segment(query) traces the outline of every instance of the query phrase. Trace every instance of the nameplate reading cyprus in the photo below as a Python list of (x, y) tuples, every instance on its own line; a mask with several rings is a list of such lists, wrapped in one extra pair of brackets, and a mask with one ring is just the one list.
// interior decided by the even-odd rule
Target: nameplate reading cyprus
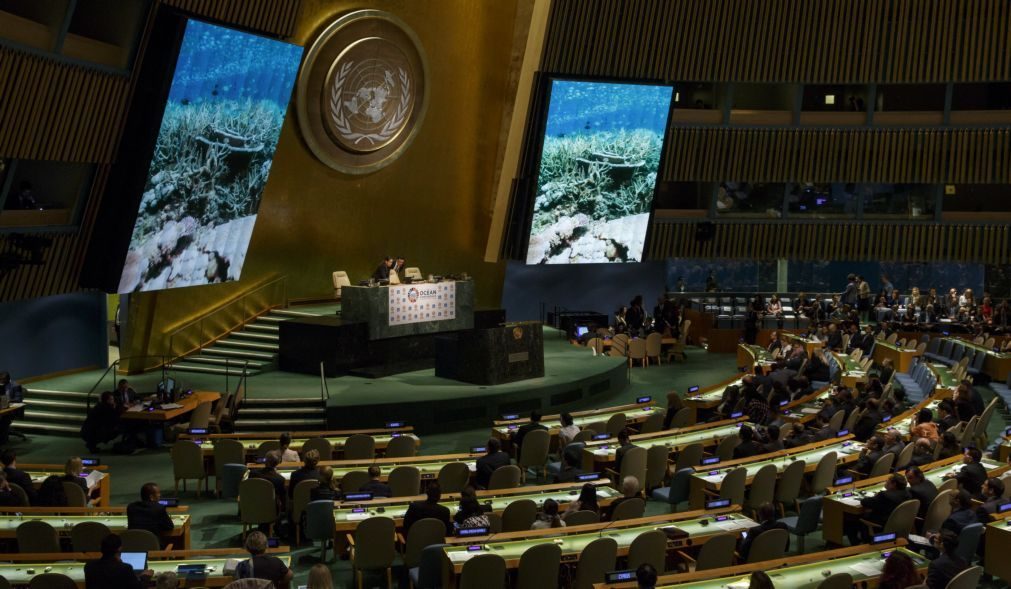
[(446, 282), (445, 283), (427, 284), (395, 285), (389, 287), (389, 326), (455, 319), (456, 315), (456, 282)]

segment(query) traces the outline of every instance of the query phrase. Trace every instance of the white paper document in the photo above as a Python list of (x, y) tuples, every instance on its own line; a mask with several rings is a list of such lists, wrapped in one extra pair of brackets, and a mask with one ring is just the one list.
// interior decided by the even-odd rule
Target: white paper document
[(85, 481), (89, 489), (96, 486), (105, 476), (105, 474), (99, 471), (95, 470), (89, 473), (85, 478)]

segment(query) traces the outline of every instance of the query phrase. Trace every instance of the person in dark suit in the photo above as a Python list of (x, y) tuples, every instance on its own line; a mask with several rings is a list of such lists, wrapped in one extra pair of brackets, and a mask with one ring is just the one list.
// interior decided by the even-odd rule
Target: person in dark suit
[(942, 523), (941, 530), (949, 530), (956, 534), (960, 534), (963, 528), (968, 525), (975, 523), (979, 523), (979, 519), (975, 510), (972, 498), (963, 488), (951, 498), (951, 511), (949, 517)]
[(509, 465), (511, 462), (509, 455), (505, 452), (501, 450), (501, 443), (499, 439), (495, 438), (490, 438), (487, 443), (487, 454), (477, 459), (475, 479), (476, 483), (479, 488), (486, 489), (489, 485), (491, 476), (494, 471), (501, 467)]
[(619, 446), (616, 451), (616, 457), (615, 470), (620, 471), (622, 461), (625, 454), (630, 450), (636, 447), (635, 445), (630, 442), (630, 436), (627, 430), (624, 429), (619, 432), (617, 437)]
[(958, 535), (948, 530), (944, 530), (933, 538), (934, 546), (940, 551), (940, 556), (929, 563), (926, 584), (929, 589), (945, 589), (950, 581), (959, 573), (970, 566), (956, 554), (958, 543)]
[(441, 490), (437, 482), (432, 481), (426, 489), (426, 499), (422, 501), (417, 501), (410, 504), (404, 517), (403, 524), (405, 535), (409, 532), (411, 526), (417, 521), (427, 518), (434, 518), (444, 523), (447, 535), (451, 535), (453, 531), (453, 526), (450, 519), (450, 510), (446, 507), (439, 504), (441, 497)]
[(562, 467), (558, 474), (554, 478), (554, 483), (574, 482), (578, 476), (584, 473), (580, 468), (581, 460), (577, 453), (569, 452), (565, 452), (562, 456)]
[(920, 501), (918, 517), (923, 518), (925, 515), (929, 506), (938, 493), (936, 486), (930, 481), (925, 478), (923, 473), (918, 467), (914, 466), (906, 469), (905, 474), (908, 484), (909, 493), (912, 498)]
[(942, 433), (958, 425), (959, 420), (955, 412), (954, 403), (949, 399), (944, 399), (938, 406), (938, 414), (939, 418), (937, 424), (940, 431)]
[(295, 488), (299, 483), (305, 480), (318, 480), (320, 475), (319, 471), (317, 467), (320, 456), (317, 450), (312, 449), (304, 453), (303, 459), (303, 466), (292, 473), (290, 479), (288, 487), (288, 494), (289, 498), (293, 497)]
[(762, 447), (762, 453), (768, 453), (783, 450), (785, 447), (781, 439), (781, 432), (779, 426), (775, 425), (770, 425), (766, 430), (768, 440)]
[(529, 431), (540, 430), (545, 430), (549, 429), (540, 423), (541, 415), (540, 411), (534, 410), (531, 413), (529, 422), (519, 427), (512, 435), (512, 441), (516, 448), (516, 455), (519, 456), (523, 439)]
[[(102, 539), (101, 544), (102, 558), (87, 563), (84, 568), (85, 578), (85, 589), (106, 589), (113, 586), (119, 589), (140, 589), (145, 586), (147, 579), (153, 575), (153, 570), (135, 571), (130, 565), (121, 561), (122, 543), (120, 536), (116, 534), (109, 534)], [(142, 576), (145, 582), (140, 581)]]
[(866, 410), (854, 426), (853, 431), (854, 437), (859, 441), (866, 441), (873, 436), (878, 426), (882, 420), (882, 416), (880, 412), (880, 402), (876, 399), (868, 399), (866, 406)]
[(764, 448), (759, 442), (755, 441), (755, 434), (753, 429), (749, 426), (745, 425), (740, 428), (739, 432), (739, 436), (741, 443), (736, 446), (733, 451), (733, 459), (746, 458), (764, 453)]
[[(747, 560), (752, 544), (759, 535), (766, 531), (773, 529), (781, 529), (788, 530), (787, 524), (777, 521), (776, 516), (777, 515), (775, 507), (770, 503), (764, 503), (758, 507), (758, 513), (759, 525), (751, 528), (747, 532), (747, 537), (741, 543), (739, 552), (742, 562)], [(789, 550), (789, 537), (787, 537), (787, 550)]]
[(112, 391), (104, 391), (99, 402), (92, 408), (81, 427), (80, 436), (84, 440), (89, 451), (93, 453), (98, 453), (98, 444), (108, 442), (116, 438), (120, 433), (120, 414)]
[[(906, 479), (900, 474), (892, 474), (885, 484), (885, 489), (872, 496), (861, 499), (861, 505), (865, 511), (864, 519), (883, 526), (891, 512), (901, 504), (911, 498)], [(851, 545), (856, 545), (867, 539), (867, 531), (865, 526), (854, 518), (847, 517), (844, 526)]]
[(140, 493), (141, 499), (127, 505), (128, 529), (141, 529), (149, 531), (158, 536), (165, 532), (170, 531), (174, 528), (174, 524), (168, 514), (165, 506), (160, 504), (159, 500), (161, 496), (160, 489), (156, 483), (150, 482), (143, 485)]
[(977, 510), (977, 516), (980, 522), (986, 523), (990, 521), (990, 516), (996, 513), (1001, 505), (1008, 503), (1008, 500), (1003, 497), (1005, 486), (1002, 480), (994, 477), (995, 478), (989, 478), (983, 486), (983, 493), (984, 499), (983, 503)]
[(139, 396), (135, 390), (130, 387), (127, 379), (122, 379), (118, 382), (116, 390), (113, 393), (117, 409), (122, 412), (139, 400)]
[(370, 477), (370, 481), (362, 486), (359, 490), (361, 492), (371, 493), (373, 497), (382, 497), (387, 498), (392, 496), (392, 490), (388, 484), (381, 482), (380, 478), (381, 474), (381, 469), (377, 466), (373, 465), (368, 468), (368, 473)]
[(383, 260), (373, 273), (372, 278), (376, 280), (389, 280), (390, 269), (393, 264), (392, 258), (387, 256)]
[(17, 469), (16, 460), (16, 452), (12, 449), (6, 449), (0, 456), (0, 463), (2, 463), (3, 471), (9, 484), (16, 484), (22, 488), (28, 497), (30, 503), (34, 504), (35, 498), (35, 490), (30, 476), (25, 472)]
[(277, 472), (276, 468), (281, 460), (281, 453), (275, 449), (266, 454), (265, 458), (264, 467), (260, 469), (251, 469), (249, 473), (249, 478), (261, 478), (266, 480), (274, 486), (275, 496), (278, 512), (280, 514), (285, 512), (286, 497), (287, 497), (284, 478)]
[(963, 454), (963, 466), (958, 473), (954, 476), (958, 482), (960, 487), (969, 493), (972, 497), (981, 497), (982, 487), (987, 478), (987, 471), (980, 463), (982, 456), (981, 451), (977, 448), (966, 448)]
[(878, 435), (868, 440), (858, 459), (854, 465), (853, 470), (864, 474), (868, 474), (875, 464), (883, 455), (882, 449), (883, 441)]

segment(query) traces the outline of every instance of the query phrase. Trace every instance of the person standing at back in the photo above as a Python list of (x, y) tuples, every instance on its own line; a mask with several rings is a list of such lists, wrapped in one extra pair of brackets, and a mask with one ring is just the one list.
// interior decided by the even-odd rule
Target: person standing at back
[[(122, 543), (120, 536), (116, 534), (109, 534), (102, 539), (101, 544), (102, 558), (87, 563), (84, 567), (85, 581), (85, 589), (141, 589), (146, 584), (146, 580), (154, 575), (152, 570), (134, 571), (131, 565), (121, 561)], [(141, 583), (141, 577), (145, 578), (145, 583)]]

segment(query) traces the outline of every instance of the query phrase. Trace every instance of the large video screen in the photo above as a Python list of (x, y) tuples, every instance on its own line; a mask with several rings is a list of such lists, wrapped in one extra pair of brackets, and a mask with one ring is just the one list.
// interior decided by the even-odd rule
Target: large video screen
[(118, 290), (121, 294), (238, 280), (241, 272), (303, 51), (299, 46), (190, 19), (186, 25), (183, 39)]
[(527, 258), (527, 264), (615, 263), (641, 261), (654, 197), (657, 175), (673, 91), (671, 86), (563, 80), (552, 80), (545, 134), (543, 141)]

